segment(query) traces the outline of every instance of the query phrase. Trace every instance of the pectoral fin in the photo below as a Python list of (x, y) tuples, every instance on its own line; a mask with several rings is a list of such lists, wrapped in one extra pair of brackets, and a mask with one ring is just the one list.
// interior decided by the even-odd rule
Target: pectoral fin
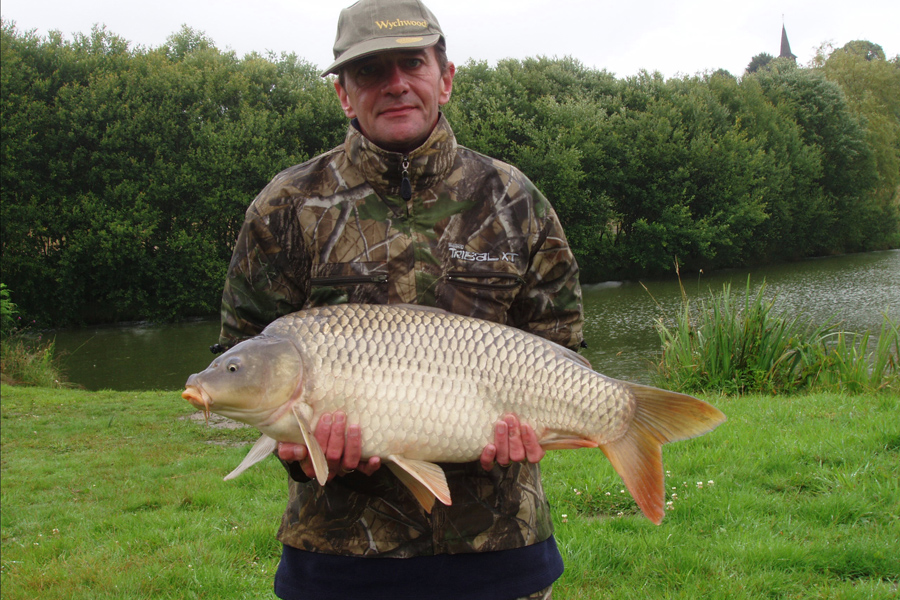
[(310, 432), (310, 428), (305, 416), (301, 413), (301, 406), (296, 402), (292, 407), (292, 411), (296, 419), (309, 454), (317, 480), (320, 485), (326, 485), (329, 470), (326, 458), (322, 449), (315, 437)]
[(230, 480), (235, 478), (251, 466), (263, 460), (271, 454), (277, 446), (277, 441), (265, 435), (262, 435), (238, 466), (223, 479)]
[(430, 462), (411, 459), (396, 455), (389, 455), (387, 463), (392, 472), (409, 488), (426, 511), (430, 513), (436, 498), (446, 505), (451, 505), (451, 496), (444, 472), (438, 465)]

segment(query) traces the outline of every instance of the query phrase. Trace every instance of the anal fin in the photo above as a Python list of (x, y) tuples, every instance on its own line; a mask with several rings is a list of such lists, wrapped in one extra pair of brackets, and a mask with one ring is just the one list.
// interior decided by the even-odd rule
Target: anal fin
[(263, 460), (273, 453), (277, 445), (277, 441), (265, 435), (262, 435), (238, 466), (234, 470), (224, 477), (224, 480), (230, 480), (235, 478), (251, 466)]
[(323, 451), (317, 440), (310, 432), (310, 428), (305, 416), (301, 413), (301, 404), (295, 403), (292, 407), (292, 411), (296, 419), (309, 454), (317, 480), (320, 485), (324, 485), (327, 481), (329, 470), (327, 461)]
[(437, 464), (425, 461), (410, 459), (396, 455), (389, 455), (387, 459), (389, 468), (411, 491), (426, 511), (430, 513), (436, 498), (449, 507), (452, 503), (449, 489), (444, 472)]
[(538, 441), (544, 450), (572, 449), (587, 448), (596, 448), (598, 443), (578, 435), (550, 430), (546, 430)]

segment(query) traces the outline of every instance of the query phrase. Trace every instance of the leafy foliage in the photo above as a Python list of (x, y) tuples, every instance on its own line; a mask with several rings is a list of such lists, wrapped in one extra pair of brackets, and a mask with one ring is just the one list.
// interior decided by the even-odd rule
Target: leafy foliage
[[(554, 204), (580, 262), (583, 282), (670, 272), (676, 259), (688, 271), (900, 246), (900, 59), (885, 61), (878, 45), (860, 41), (821, 55), (810, 69), (777, 58), (739, 80), (724, 71), (666, 80), (654, 72), (621, 79), (568, 58), (469, 62), (456, 72), (453, 100), (444, 108), (461, 144), (520, 167)], [(223, 53), (203, 33), (184, 27), (157, 49), (136, 48), (101, 27), (67, 42), (56, 32), (43, 39), (3, 22), (0, 74), (3, 281), (15, 289), (20, 309), (44, 325), (141, 319), (171, 319), (216, 312), (226, 266), (247, 204), (275, 173), (339, 144), (347, 125), (329, 82), (317, 76), (315, 67), (294, 56)]]
[(5, 284), (0, 283), (0, 339), (4, 339), (16, 329), (16, 323), (15, 316), (18, 311), (15, 303), (12, 302), (9, 291)]

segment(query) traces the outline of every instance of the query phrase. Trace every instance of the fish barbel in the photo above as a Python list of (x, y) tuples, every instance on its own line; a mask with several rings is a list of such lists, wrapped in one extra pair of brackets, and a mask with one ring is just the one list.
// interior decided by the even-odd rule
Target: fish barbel
[(487, 444), (493, 441), (494, 423), (510, 412), (532, 427), (544, 449), (602, 448), (645, 515), (657, 525), (665, 514), (661, 444), (705, 434), (726, 419), (719, 410), (690, 396), (609, 378), (592, 370), (586, 360), (573, 351), (519, 329), (427, 307), (400, 305), (342, 305), (301, 310), (273, 321), (260, 335), (242, 342), (215, 359), (205, 371), (190, 376), (182, 396), (197, 407), (256, 427), (264, 434), (228, 480), (273, 452), (278, 441), (306, 444), (319, 484), (326, 484), (328, 472), (327, 459), (312, 433), (321, 414), (342, 410), (349, 424), (361, 425), (363, 457), (379, 456), (429, 512), (436, 498), (448, 506), (452, 501), (440, 462), (476, 462)]

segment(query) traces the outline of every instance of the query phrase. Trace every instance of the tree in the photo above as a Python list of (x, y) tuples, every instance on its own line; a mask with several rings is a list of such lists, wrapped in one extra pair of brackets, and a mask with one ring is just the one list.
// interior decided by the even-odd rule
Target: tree
[(803, 142), (820, 154), (821, 174), (817, 181), (822, 194), (822, 202), (817, 203), (825, 209), (818, 227), (819, 238), (813, 246), (815, 253), (859, 251), (865, 247), (868, 229), (872, 225), (871, 194), (877, 180), (876, 166), (873, 154), (865, 139), (865, 132), (860, 119), (851, 109), (840, 86), (826, 79), (820, 71), (794, 68), (779, 70), (770, 70), (755, 76), (767, 97), (785, 118), (793, 119), (799, 126)]
[(816, 62), (826, 79), (839, 85), (846, 97), (850, 110), (859, 117), (865, 133), (866, 144), (873, 154), (877, 179), (868, 206), (874, 214), (867, 236), (884, 247), (896, 246), (900, 240), (900, 160), (900, 60), (886, 61), (881, 46), (865, 40), (856, 40), (826, 56), (823, 48), (819, 52)]
[(750, 74), (755, 73), (766, 67), (774, 58), (773, 56), (764, 52), (754, 56), (746, 68), (745, 73)]
[(844, 45), (840, 50), (852, 55), (861, 57), (868, 61), (878, 60), (885, 61), (885, 53), (882, 47), (878, 44), (873, 43), (866, 40), (854, 40)]

